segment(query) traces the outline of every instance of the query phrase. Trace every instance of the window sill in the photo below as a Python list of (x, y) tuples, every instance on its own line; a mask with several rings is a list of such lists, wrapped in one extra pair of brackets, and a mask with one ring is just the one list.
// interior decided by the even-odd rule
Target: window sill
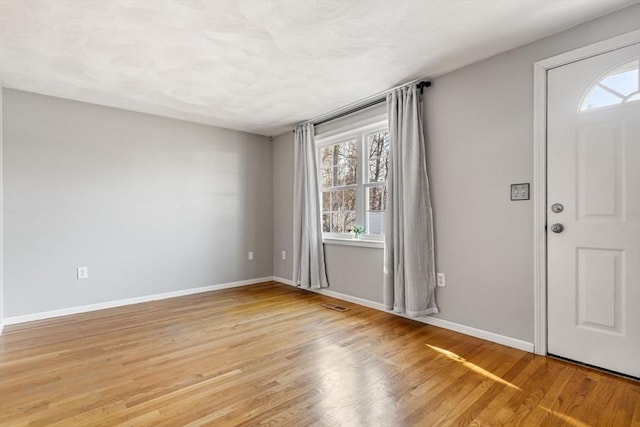
[(384, 249), (384, 240), (362, 239), (344, 238), (326, 237), (322, 239), (324, 244), (363, 247), (373, 248)]

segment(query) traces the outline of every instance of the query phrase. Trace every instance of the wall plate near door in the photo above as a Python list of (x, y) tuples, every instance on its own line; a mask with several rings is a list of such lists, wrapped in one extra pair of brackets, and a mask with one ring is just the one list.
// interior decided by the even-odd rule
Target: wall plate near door
[(521, 183), (517, 184), (511, 184), (511, 200), (513, 201), (526, 200), (530, 199), (529, 193), (530, 194), (529, 188), (530, 184), (528, 183)]

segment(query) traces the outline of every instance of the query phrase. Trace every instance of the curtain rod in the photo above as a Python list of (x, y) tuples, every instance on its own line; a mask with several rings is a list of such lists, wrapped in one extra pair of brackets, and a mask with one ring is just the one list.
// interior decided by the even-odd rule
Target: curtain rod
[(386, 101), (386, 96), (391, 92), (397, 89), (408, 85), (415, 84), (422, 95), (424, 88), (431, 86), (431, 82), (418, 79), (408, 83), (402, 84), (382, 92), (376, 94), (346, 106), (304, 122), (300, 124), (312, 123), (315, 125), (320, 125), (370, 107)]

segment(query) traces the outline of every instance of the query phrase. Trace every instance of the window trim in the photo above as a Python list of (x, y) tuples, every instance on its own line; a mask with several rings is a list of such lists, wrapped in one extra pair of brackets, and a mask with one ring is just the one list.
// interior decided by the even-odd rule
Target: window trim
[[(380, 183), (370, 183), (365, 181), (365, 175), (368, 166), (367, 162), (368, 158), (363, 152), (366, 148), (366, 139), (369, 135), (388, 130), (388, 122), (386, 114), (378, 114), (370, 118), (345, 125), (333, 130), (319, 133), (315, 139), (316, 157), (318, 163), (321, 156), (321, 151), (324, 147), (355, 139), (358, 159), (358, 166), (357, 175), (359, 179), (357, 184), (332, 188), (336, 190), (351, 188), (356, 188), (356, 224), (366, 224), (366, 189), (371, 186), (379, 186)], [(380, 247), (380, 243), (383, 243), (384, 235), (363, 234), (360, 239), (355, 239), (351, 233), (328, 233), (322, 232), (323, 242), (341, 244), (352, 241), (354, 246), (369, 246), (372, 242), (376, 242), (375, 247)], [(322, 206), (322, 169), (317, 166), (317, 171), (319, 187), (320, 206)]]
[(380, 239), (367, 238), (355, 239), (353, 237), (349, 238), (323, 237), (323, 244), (342, 246), (350, 246), (365, 247), (379, 249), (384, 249), (384, 240)]

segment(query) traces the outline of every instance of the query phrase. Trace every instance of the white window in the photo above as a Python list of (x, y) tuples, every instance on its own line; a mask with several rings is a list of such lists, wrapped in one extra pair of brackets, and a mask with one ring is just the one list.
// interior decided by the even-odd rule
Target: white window
[(323, 235), (327, 237), (351, 237), (352, 229), (356, 226), (364, 227), (366, 237), (380, 239), (384, 232), (386, 203), (389, 148), (389, 139), (386, 121), (378, 122), (328, 136), (319, 135), (316, 139), (321, 202)]
[(580, 111), (583, 112), (609, 106), (621, 104), (640, 100), (640, 59), (635, 59), (618, 67), (606, 74), (591, 86), (582, 100), (580, 104)]

